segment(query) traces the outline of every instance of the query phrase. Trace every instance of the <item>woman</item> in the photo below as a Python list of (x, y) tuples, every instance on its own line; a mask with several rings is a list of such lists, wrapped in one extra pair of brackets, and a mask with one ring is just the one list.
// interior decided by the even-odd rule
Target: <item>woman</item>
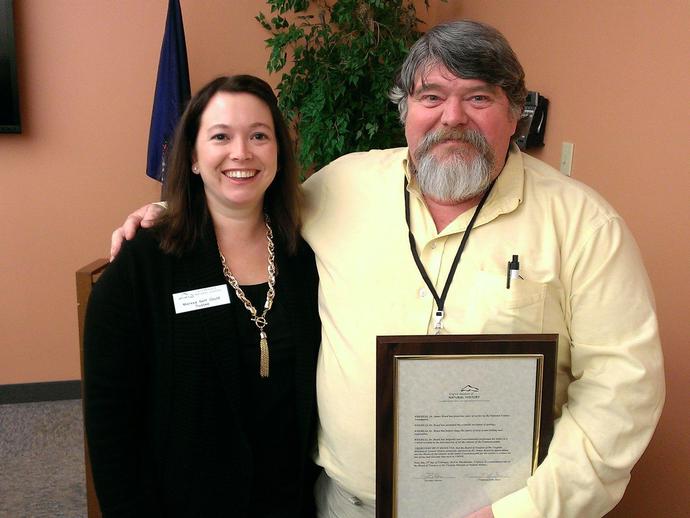
[(232, 76), (212, 80), (191, 100), (178, 125), (168, 165), (166, 196), (169, 208), (154, 229), (142, 231), (125, 246), (94, 287), (87, 312), (85, 335), (85, 422), (96, 490), (104, 516), (231, 516), (284, 517), (313, 515), (312, 487), (316, 472), (310, 460), (316, 420), (314, 377), (320, 332), (316, 303), (317, 276), (312, 253), (299, 237), (299, 187), (290, 139), (270, 86), (253, 76)]

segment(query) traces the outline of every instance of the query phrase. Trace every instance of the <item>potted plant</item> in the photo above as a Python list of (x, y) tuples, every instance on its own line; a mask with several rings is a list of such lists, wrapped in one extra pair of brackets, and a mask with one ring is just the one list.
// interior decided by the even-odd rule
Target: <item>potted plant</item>
[(298, 162), (306, 174), (320, 168), (339, 156), (350, 152), (404, 145), (404, 137), (397, 110), (389, 101), (387, 96), (397, 72), (410, 46), (421, 35), (417, 28), (419, 20), (412, 0), (267, 0), (271, 14), (260, 13), (256, 18), (271, 35), (266, 41), (271, 52), (267, 65), (269, 73), (284, 71), (277, 87), (280, 107), (294, 130), (298, 145)]

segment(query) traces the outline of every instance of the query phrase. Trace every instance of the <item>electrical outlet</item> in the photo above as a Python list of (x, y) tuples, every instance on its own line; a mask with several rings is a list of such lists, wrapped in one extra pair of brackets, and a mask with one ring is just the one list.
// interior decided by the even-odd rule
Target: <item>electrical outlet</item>
[(567, 142), (563, 142), (560, 163), (560, 171), (567, 176), (571, 175), (573, 155), (574, 149), (574, 144)]

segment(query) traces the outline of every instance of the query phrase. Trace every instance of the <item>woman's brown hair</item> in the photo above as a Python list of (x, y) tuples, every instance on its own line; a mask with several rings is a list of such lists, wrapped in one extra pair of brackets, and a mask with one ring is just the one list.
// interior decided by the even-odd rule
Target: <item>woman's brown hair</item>
[(276, 177), (266, 191), (264, 198), (264, 210), (270, 218), (272, 229), (284, 243), (289, 253), (295, 253), (300, 225), (301, 195), (293, 147), (285, 121), (278, 107), (276, 97), (271, 88), (265, 81), (251, 75), (235, 75), (216, 78), (199, 90), (190, 101), (177, 126), (168, 160), (163, 199), (167, 201), (168, 209), (160, 219), (156, 227), (162, 250), (179, 256), (189, 250), (207, 236), (210, 220), (202, 179), (191, 171), (196, 140), (202, 115), (212, 97), (219, 92), (251, 94), (263, 101), (269, 107), (273, 120), (278, 146), (278, 165)]

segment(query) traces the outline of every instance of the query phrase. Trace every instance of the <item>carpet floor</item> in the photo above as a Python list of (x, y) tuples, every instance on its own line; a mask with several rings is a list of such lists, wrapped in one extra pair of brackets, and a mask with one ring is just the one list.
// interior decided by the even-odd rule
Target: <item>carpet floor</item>
[(84, 467), (83, 426), (81, 399), (33, 403), (0, 405), (0, 518), (80, 518), (87, 517)]

